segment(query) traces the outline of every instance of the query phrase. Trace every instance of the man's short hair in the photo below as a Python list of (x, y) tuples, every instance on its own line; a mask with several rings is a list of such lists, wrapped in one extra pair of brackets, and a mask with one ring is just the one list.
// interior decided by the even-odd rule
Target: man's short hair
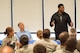
[(76, 38), (76, 29), (75, 28), (71, 28), (70, 31), (70, 37), (72, 37)]
[(43, 32), (43, 38), (49, 38), (50, 36), (50, 30), (48, 29), (44, 29)]
[(76, 49), (77, 41), (75, 38), (71, 37), (70, 36), (66, 42), (66, 50), (73, 50), (74, 51)]
[(69, 36), (68, 32), (64, 32), (60, 33), (59, 37), (61, 44), (65, 43), (69, 37)]
[(18, 24), (18, 28), (20, 24), (23, 24), (23, 22), (19, 22)]
[(18, 25), (19, 26), (21, 22), (19, 22)]
[(22, 35), (20, 38), (20, 43), (23, 45), (27, 45), (28, 43), (28, 36), (26, 35)]
[(76, 31), (76, 29), (74, 28), (72, 28), (70, 29), (71, 33), (75, 33)]
[(63, 4), (59, 4), (58, 7), (59, 9), (61, 6), (65, 6)]
[(45, 47), (46, 46), (40, 45), (42, 44), (39, 44), (35, 45), (33, 49), (33, 53), (46, 53), (47, 51)]

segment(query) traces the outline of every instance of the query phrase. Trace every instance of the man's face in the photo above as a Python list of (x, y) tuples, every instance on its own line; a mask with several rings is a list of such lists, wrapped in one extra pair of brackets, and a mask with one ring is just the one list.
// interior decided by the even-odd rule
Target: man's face
[(19, 26), (20, 29), (24, 29), (24, 24), (22, 23), (20, 23)]
[(10, 37), (14, 36), (14, 30), (8, 34), (10, 34)]
[(58, 8), (60, 12), (64, 12), (64, 6), (61, 6)]

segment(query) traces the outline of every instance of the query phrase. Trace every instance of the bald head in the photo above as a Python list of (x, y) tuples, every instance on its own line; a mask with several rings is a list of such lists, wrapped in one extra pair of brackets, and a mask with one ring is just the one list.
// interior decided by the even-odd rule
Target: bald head
[(61, 44), (64, 44), (69, 37), (69, 36), (68, 32), (62, 32), (59, 36), (59, 38), (61, 42)]
[(0, 53), (14, 53), (14, 51), (11, 47), (7, 46), (2, 46), (0, 49)]

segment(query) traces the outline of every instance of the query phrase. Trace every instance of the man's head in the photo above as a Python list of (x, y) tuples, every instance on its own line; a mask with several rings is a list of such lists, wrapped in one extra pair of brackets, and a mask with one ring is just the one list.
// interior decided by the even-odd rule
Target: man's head
[(50, 36), (50, 30), (48, 29), (44, 29), (43, 32), (43, 38), (48, 38), (49, 40)]
[(59, 4), (58, 7), (58, 11), (62, 13), (63, 11), (64, 13), (64, 5), (63, 4)]
[(70, 33), (70, 37), (72, 37), (76, 38), (76, 29), (75, 28), (71, 28), (70, 31), (69, 35)]
[(70, 32), (75, 33), (76, 31), (76, 29), (75, 28), (71, 28), (70, 31)]
[(44, 38), (43, 37), (43, 31), (42, 30), (38, 30), (37, 33), (37, 37), (40, 39)]
[(28, 44), (28, 36), (26, 35), (22, 35), (20, 38), (20, 42), (22, 45), (23, 46)]
[(46, 48), (42, 45), (40, 44), (36, 44), (38, 45), (35, 45), (33, 49), (33, 53), (47, 53), (47, 52)]
[(59, 38), (61, 42), (61, 45), (64, 45), (69, 37), (69, 36), (68, 32), (62, 32), (61, 34), (60, 32)]
[(11, 27), (7, 27), (4, 33), (4, 34), (8, 34), (6, 35), (10, 37), (14, 36), (14, 29)]
[(75, 48), (76, 50), (77, 40), (75, 38), (71, 37), (70, 36), (66, 42), (66, 50), (68, 50), (72, 52), (74, 52)]
[(14, 53), (14, 51), (11, 47), (7, 46), (2, 46), (0, 49), (0, 53)]
[(21, 21), (20, 23), (19, 21), (18, 26), (20, 29), (20, 30), (24, 30), (24, 25)]

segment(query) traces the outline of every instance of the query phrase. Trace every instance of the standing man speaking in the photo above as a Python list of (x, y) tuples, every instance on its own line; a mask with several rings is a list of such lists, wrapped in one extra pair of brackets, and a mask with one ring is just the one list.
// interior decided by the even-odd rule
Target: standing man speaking
[[(59, 34), (64, 31), (68, 32), (68, 25), (70, 26), (73, 27), (73, 24), (71, 20), (69, 14), (66, 13), (66, 12), (64, 12), (64, 5), (63, 4), (60, 4), (58, 5), (58, 11), (55, 14), (52, 15), (52, 17), (51, 17), (50, 25), (52, 28), (55, 25), (54, 31), (55, 31), (55, 37), (56, 37), (56, 41), (58, 39), (59, 40)], [(69, 24), (67, 25), (67, 24)]]

